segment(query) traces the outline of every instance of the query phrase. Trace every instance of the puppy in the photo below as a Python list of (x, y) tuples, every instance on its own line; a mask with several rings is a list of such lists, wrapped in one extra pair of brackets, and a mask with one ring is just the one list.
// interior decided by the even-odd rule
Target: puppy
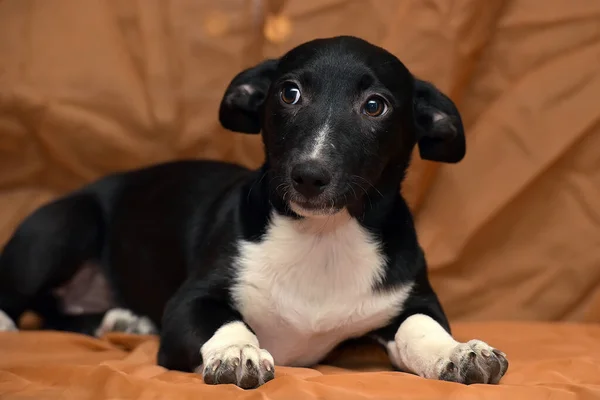
[[(244, 388), (255, 388), (274, 378), (274, 365), (309, 366), (321, 361), (336, 345), (350, 338), (369, 336), (385, 347), (395, 367), (427, 378), (466, 383), (498, 383), (509, 366), (504, 354), (480, 340), (461, 343), (452, 338), (448, 321), (428, 279), (425, 259), (418, 242), (411, 214), (399, 191), (415, 144), (422, 159), (455, 164), (464, 157), (466, 146), (461, 118), (453, 102), (430, 83), (415, 78), (394, 55), (361, 39), (346, 36), (311, 41), (293, 49), (278, 60), (268, 60), (237, 75), (226, 90), (218, 115), (224, 128), (253, 135), (261, 132), (266, 155), (264, 165), (256, 172), (228, 163), (204, 161), (180, 161), (109, 176), (37, 210), (23, 222), (6, 246), (0, 260), (0, 305), (3, 329), (11, 329), (24, 310), (44, 304), (54, 328), (102, 332), (113, 330), (148, 333), (161, 330), (158, 364), (170, 369), (201, 372), (207, 384), (234, 384)], [(66, 312), (58, 297), (57, 308), (49, 306), (59, 287), (64, 292), (84, 266), (95, 266), (108, 283), (109, 313)]]

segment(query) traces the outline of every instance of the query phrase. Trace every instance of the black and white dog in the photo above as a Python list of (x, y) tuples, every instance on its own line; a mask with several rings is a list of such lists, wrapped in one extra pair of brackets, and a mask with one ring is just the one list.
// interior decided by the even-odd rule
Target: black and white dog
[[(347, 339), (368, 336), (384, 345), (394, 366), (427, 378), (467, 383), (498, 383), (509, 366), (504, 354), (480, 340), (459, 343), (451, 337), (449, 324), (428, 279), (424, 255), (418, 242), (411, 214), (399, 191), (415, 144), (424, 159), (450, 163), (460, 162), (465, 153), (465, 139), (460, 116), (452, 101), (429, 83), (416, 79), (397, 58), (385, 50), (357, 38), (345, 36), (311, 41), (291, 50), (280, 59), (266, 61), (237, 75), (227, 89), (220, 107), (220, 122), (229, 130), (262, 135), (266, 154), (264, 165), (257, 172), (227, 163), (203, 161), (175, 162), (106, 177), (37, 210), (24, 221), (7, 244), (0, 259), (0, 325), (8, 331), (27, 308), (45, 313), (50, 328), (89, 332), (117, 330), (146, 333), (161, 331), (158, 364), (171, 369), (202, 372), (207, 384), (233, 383), (243, 388), (254, 388), (274, 378), (274, 365), (309, 366), (321, 361), (334, 347)], [(67, 311), (54, 301), (86, 270), (96, 265), (109, 285), (113, 310)]]

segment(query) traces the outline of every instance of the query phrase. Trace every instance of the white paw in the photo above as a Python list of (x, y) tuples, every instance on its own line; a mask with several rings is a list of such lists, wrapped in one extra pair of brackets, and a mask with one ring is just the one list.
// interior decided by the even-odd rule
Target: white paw
[(144, 335), (154, 334), (158, 333), (158, 330), (149, 318), (142, 316), (138, 316), (129, 310), (125, 309), (116, 308), (108, 311), (105, 314), (101, 324), (96, 331), (95, 334), (98, 338), (109, 332), (120, 332)]
[(273, 379), (274, 377), (274, 361), (272, 356), (265, 350), (259, 348), (252, 344), (236, 344), (213, 351), (208, 356), (204, 361), (203, 376), (205, 384), (234, 384), (243, 389), (250, 389), (255, 388)]
[(436, 364), (437, 378), (441, 380), (449, 381), (467, 384), (482, 383), (497, 384), (508, 369), (508, 362), (505, 354), (498, 350), (479, 340), (472, 340), (466, 343), (460, 343), (453, 348), (449, 355), (438, 360)]
[(0, 310), (0, 332), (5, 331), (16, 331), (18, 330), (15, 323), (14, 322), (4, 311)]

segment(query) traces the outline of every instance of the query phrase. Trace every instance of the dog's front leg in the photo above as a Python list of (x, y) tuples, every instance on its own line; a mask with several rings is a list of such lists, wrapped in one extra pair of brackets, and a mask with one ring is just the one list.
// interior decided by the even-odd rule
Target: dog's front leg
[(210, 384), (234, 384), (245, 389), (255, 388), (274, 378), (274, 359), (266, 350), (260, 348), (258, 338), (243, 321), (241, 316), (229, 303), (225, 298), (206, 291), (184, 285), (180, 291), (170, 300), (165, 309), (158, 360), (159, 365), (172, 369), (202, 373), (205, 383)]
[(416, 313), (401, 319), (394, 336), (384, 334), (391, 331), (388, 327), (377, 334), (378, 339), (385, 342), (391, 361), (397, 368), (426, 378), (450, 381), (468, 384), (479, 383), (498, 383), (508, 368), (508, 363), (504, 353), (479, 340), (472, 340), (466, 343), (457, 342), (438, 322), (428, 315)]

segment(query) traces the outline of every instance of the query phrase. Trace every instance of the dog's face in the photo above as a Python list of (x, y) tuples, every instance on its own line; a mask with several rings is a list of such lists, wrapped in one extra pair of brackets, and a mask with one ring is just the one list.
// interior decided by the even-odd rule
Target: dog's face
[(311, 41), (293, 49), (278, 60), (268, 60), (235, 76), (225, 94), (220, 111), (220, 120), (225, 128), (246, 133), (262, 132), (267, 161), (276, 192), (295, 213), (302, 216), (329, 215), (343, 208), (361, 208), (372, 191), (378, 192), (383, 185), (396, 190), (403, 176), (414, 145), (418, 143), (422, 158), (446, 162), (458, 162), (465, 154), (465, 140), (460, 116), (452, 102), (431, 84), (415, 79), (401, 62), (387, 51), (354, 37), (337, 37)]

